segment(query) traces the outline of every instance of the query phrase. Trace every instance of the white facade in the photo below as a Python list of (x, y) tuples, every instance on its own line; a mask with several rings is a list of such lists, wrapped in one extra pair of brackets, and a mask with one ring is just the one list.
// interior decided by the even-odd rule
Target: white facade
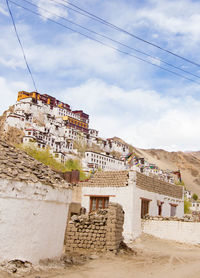
[(118, 152), (122, 154), (124, 156), (128, 154), (129, 152), (129, 148), (127, 144), (124, 144), (116, 139), (110, 138), (109, 137), (106, 141), (106, 143), (104, 147), (104, 150), (107, 152)]
[(170, 240), (174, 240), (178, 242), (184, 243), (195, 244), (200, 244), (200, 223), (198, 222), (193, 222), (171, 221), (166, 221), (148, 220), (144, 220), (142, 224), (142, 230), (143, 232), (159, 238)]
[(195, 201), (193, 200), (192, 199), (191, 204), (190, 210), (193, 212), (200, 212), (200, 200)]
[(89, 129), (89, 135), (94, 138), (98, 138), (98, 134), (99, 132), (97, 130), (93, 129)]
[(175, 216), (181, 218), (183, 217), (184, 213), (184, 198), (179, 199), (149, 191), (143, 190), (137, 187), (136, 182), (136, 173), (132, 171), (129, 174), (128, 186), (111, 186), (107, 187), (89, 186), (82, 186), (81, 205), (89, 211), (90, 209), (90, 197), (95, 196), (109, 196), (109, 202), (113, 202), (118, 203), (122, 206), (125, 213), (124, 228), (124, 237), (126, 241), (132, 240), (139, 236), (142, 232), (141, 221), (141, 198), (150, 200), (149, 203), (149, 215), (154, 216), (158, 216), (158, 202), (162, 204), (162, 217), (171, 217), (171, 205), (174, 205), (176, 207)]
[(71, 203), (72, 193), (70, 188), (56, 188), (38, 183), (32, 183), (18, 182), (4, 179), (0, 179), (0, 253), (0, 262), (14, 260), (16, 259), (33, 263), (37, 263), (42, 259), (61, 257), (62, 252), (69, 205)]
[(89, 151), (85, 152), (85, 157), (82, 161), (83, 165), (86, 170), (90, 170), (94, 169), (95, 170), (99, 168), (100, 168), (105, 171), (118, 170), (124, 170), (126, 169), (125, 162), (122, 160), (120, 160), (111, 156), (106, 155), (106, 154)]
[(191, 199), (192, 197), (192, 192), (188, 190), (185, 190), (184, 195), (185, 193), (185, 197), (188, 199)]

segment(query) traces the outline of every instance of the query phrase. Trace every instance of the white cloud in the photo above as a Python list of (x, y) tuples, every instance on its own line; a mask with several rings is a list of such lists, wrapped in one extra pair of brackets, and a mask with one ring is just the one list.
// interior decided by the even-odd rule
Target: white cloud
[(1, 4), (0, 7), (0, 13), (2, 13), (4, 15), (8, 16), (8, 13), (5, 7)]
[(38, 10), (41, 16), (41, 17), (45, 17), (47, 20), (47, 18), (51, 19), (55, 19), (60, 16), (65, 17), (69, 16), (68, 15), (67, 9), (59, 4), (64, 2), (61, 0), (56, 0), (56, 2), (54, 2), (51, 0), (38, 0)]
[(141, 19), (145, 19), (147, 22), (151, 23), (151, 27), (155, 27), (157, 29), (164, 30), (173, 34), (180, 33), (178, 34), (183, 34), (191, 36), (195, 40), (199, 40), (200, 31), (199, 27), (200, 13), (200, 2), (192, 2), (188, 0), (175, 1), (169, 0), (171, 1), (161, 1), (153, 0), (149, 2), (152, 4), (148, 7), (145, 7), (138, 11), (136, 17)]
[(4, 111), (8, 109), (9, 106), (15, 104), (15, 103), (17, 99), (17, 92), (23, 89), (24, 90), (28, 90), (28, 84), (25, 83), (21, 81), (12, 81), (14, 82), (9, 81), (3, 77), (1, 75), (0, 78), (0, 97), (2, 101), (1, 100), (0, 109), (0, 115), (3, 114)]
[[(184, 0), (175, 1), (173, 0), (150, 0), (138, 6), (136, 0), (128, 3), (124, 1), (118, 1), (116, 10), (116, 2), (111, 1), (108, 5), (106, 1), (106, 7), (108, 6), (106, 13), (109, 21), (127, 30), (136, 35), (145, 39), (156, 43), (170, 50), (183, 55), (192, 56), (197, 56), (199, 52), (200, 32), (199, 24), (200, 20), (200, 1)], [(148, 47), (147, 45), (128, 36), (126, 40), (130, 39), (132, 43), (137, 44), (142, 48), (152, 52), (152, 51), (156, 51), (157, 54), (159, 50), (152, 47)], [(109, 12), (114, 9), (114, 12)]]
[(71, 104), (74, 109), (81, 108), (90, 114), (91, 126), (94, 128), (99, 129), (101, 134), (105, 137), (118, 136), (126, 140), (136, 146), (143, 148), (163, 148), (169, 150), (199, 150), (200, 132), (199, 126), (200, 116), (200, 101), (190, 97), (178, 97), (162, 96), (156, 91), (133, 90), (127, 91), (121, 88), (114, 86), (110, 86), (103, 82), (98, 80), (91, 80), (77, 87), (67, 89), (60, 94), (65, 96), (65, 101)]

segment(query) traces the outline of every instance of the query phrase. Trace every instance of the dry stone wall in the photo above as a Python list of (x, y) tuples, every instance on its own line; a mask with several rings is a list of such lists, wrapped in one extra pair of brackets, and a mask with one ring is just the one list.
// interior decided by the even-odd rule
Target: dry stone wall
[(183, 197), (183, 186), (180, 186), (173, 184), (168, 183), (164, 181), (162, 181), (156, 178), (147, 176), (143, 174), (136, 172), (137, 181), (136, 182), (137, 187), (143, 190), (146, 190), (152, 192), (156, 192), (156, 193), (176, 198), (182, 199)]
[(117, 251), (121, 242), (123, 241), (123, 235), (122, 237), (124, 218), (124, 213), (121, 205), (113, 203), (110, 203), (108, 209), (99, 210), (88, 214), (77, 216), (73, 216), (69, 222), (67, 226), (65, 241), (66, 247), (66, 251), (71, 252), (77, 252), (94, 251)]

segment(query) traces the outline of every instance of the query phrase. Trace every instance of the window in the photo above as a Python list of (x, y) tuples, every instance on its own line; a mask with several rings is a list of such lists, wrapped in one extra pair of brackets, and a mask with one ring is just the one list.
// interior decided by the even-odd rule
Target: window
[(169, 204), (171, 205), (170, 216), (173, 217), (176, 215), (176, 209), (177, 205), (173, 204)]
[(141, 198), (141, 218), (144, 218), (146, 214), (147, 216), (149, 213), (149, 204), (151, 200), (147, 199), (145, 199)]
[(93, 211), (99, 209), (103, 209), (108, 207), (109, 199), (109, 197), (90, 197), (90, 211)]

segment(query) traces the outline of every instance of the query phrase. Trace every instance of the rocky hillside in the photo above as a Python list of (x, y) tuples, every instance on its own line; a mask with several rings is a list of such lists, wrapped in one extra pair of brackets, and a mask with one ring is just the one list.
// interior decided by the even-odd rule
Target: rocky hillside
[(10, 127), (5, 131), (4, 125), (5, 123), (7, 112), (13, 112), (14, 108), (14, 106), (10, 106), (9, 109), (4, 112), (2, 116), (0, 116), (0, 138), (8, 143), (13, 144), (20, 144), (22, 141), (24, 134), (24, 132), (23, 131), (19, 129), (14, 127)]
[(156, 165), (162, 169), (176, 170), (180, 169), (181, 170), (182, 178), (185, 184), (187, 189), (198, 194), (200, 197), (200, 152), (170, 152), (160, 149), (135, 149), (136, 154), (140, 156), (145, 157), (146, 160), (151, 163), (155, 163)]
[[(196, 193), (200, 196), (200, 151), (194, 152), (170, 152), (160, 149), (140, 149), (129, 145), (131, 151), (135, 152), (138, 157), (143, 157), (150, 163), (154, 163), (160, 168), (164, 170), (170, 170), (174, 171), (180, 169), (182, 175), (182, 179), (185, 184), (187, 189), (193, 191), (191, 192)], [(113, 137), (121, 142), (126, 143), (121, 139), (117, 137)]]

